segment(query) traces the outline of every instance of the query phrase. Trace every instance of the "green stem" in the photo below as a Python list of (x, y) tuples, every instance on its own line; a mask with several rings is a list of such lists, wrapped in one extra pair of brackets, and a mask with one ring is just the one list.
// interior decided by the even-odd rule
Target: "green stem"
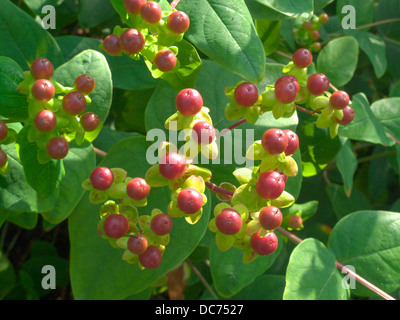
[[(357, 274), (341, 265), (339, 262), (335, 261), (336, 268), (340, 271), (346, 273), (354, 278), (360, 283), (369, 289), (376, 293), (382, 297), (387, 300), (395, 300), (394, 298), (369, 282)], [(288, 239), (296, 244), (300, 244), (303, 240), (294, 235), (288, 231), (280, 227), (279, 226), (276, 230), (276, 231), (282, 234), (288, 238)]]
[(400, 18), (391, 18), (393, 19), (388, 19), (374, 22), (374, 23), (367, 24), (356, 28), (356, 30), (361, 30), (367, 28), (372, 27), (389, 23), (396, 22), (400, 22)]
[(205, 287), (208, 290), (215, 300), (218, 300), (218, 296), (217, 295), (200, 272), (193, 264), (189, 259), (186, 259), (185, 261), (190, 267), (194, 272)]

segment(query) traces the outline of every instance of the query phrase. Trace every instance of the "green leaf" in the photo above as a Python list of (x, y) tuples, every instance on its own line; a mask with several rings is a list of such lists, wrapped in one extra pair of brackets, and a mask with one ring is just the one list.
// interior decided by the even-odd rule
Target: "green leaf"
[(6, 209), (12, 212), (42, 212), (51, 210), (56, 202), (56, 197), (52, 196), (45, 198), (40, 197), (32, 187), (28, 183), (25, 177), (24, 169), (18, 156), (15, 144), (11, 144), (6, 146), (2, 146), (2, 148), (7, 154), (10, 168), (10, 172), (6, 175), (0, 175), (0, 208)]
[(353, 184), (354, 175), (358, 166), (357, 160), (352, 150), (352, 144), (350, 140), (347, 140), (342, 146), (341, 150), (338, 153), (336, 159), (336, 163), (339, 171), (342, 177), (344, 184), (345, 191), (350, 194)]
[[(398, 1), (384, 0), (380, 0), (375, 11), (375, 21), (381, 21), (389, 19), (398, 19), (400, 16), (400, 4)], [(379, 33), (382, 37), (391, 39), (396, 40), (400, 40), (400, 36), (398, 31), (400, 27), (400, 21), (393, 22), (379, 25), (377, 27)]]
[(20, 67), (15, 61), (10, 58), (6, 57), (0, 57), (0, 115), (6, 118), (9, 118), (15, 120), (24, 120), (28, 118), (28, 107), (27, 96), (19, 93), (17, 89), (19, 83), (24, 80), (23, 71)]
[(196, 87), (196, 79), (199, 72), (202, 66), (202, 62), (198, 54), (196, 49), (190, 43), (185, 40), (183, 40), (175, 44), (179, 51), (177, 57), (179, 61), (179, 69), (174, 72), (166, 72), (160, 77), (165, 80), (178, 92), (185, 88), (192, 88)]
[(303, 176), (309, 177), (317, 174), (331, 162), (339, 151), (341, 147), (341, 143), (338, 137), (337, 137), (332, 140), (327, 129), (322, 129), (316, 128), (314, 123), (310, 122), (300, 126), (298, 133), (300, 143), (302, 166), (303, 164)]
[[(344, 17), (349, 13), (342, 13), (342, 8), (347, 5), (353, 6), (356, 13), (355, 15), (356, 23), (356, 28), (373, 22), (374, 18), (374, 0), (366, 0), (362, 1), (354, 0), (338, 0), (336, 4), (336, 8), (337, 14), (339, 21), (342, 21)], [(345, 30), (345, 34), (346, 32), (349, 30)]]
[(344, 189), (342, 186), (335, 184), (329, 184), (326, 188), (332, 207), (338, 220), (351, 213), (360, 210), (367, 210), (372, 209), (369, 199), (362, 193), (356, 189), (352, 190), (351, 195), (346, 194)]
[(370, 60), (372, 64), (375, 73), (378, 78), (382, 77), (386, 71), (387, 67), (386, 48), (383, 38), (378, 35), (369, 32), (354, 30), (349, 29), (348, 34), (356, 38), (360, 47), (366, 54)]
[[(60, 188), (60, 192), (54, 207), (51, 211), (43, 212), (42, 215), (45, 219), (53, 224), (58, 224), (67, 218), (81, 199), (85, 191), (81, 186), (82, 182), (88, 177), (96, 165), (95, 158), (95, 154), (92, 145), (87, 142), (78, 147), (71, 141), (69, 152), (67, 156), (63, 160), (65, 171), (65, 176), (61, 182)], [(79, 162), (79, 166), (75, 165)]]
[[(367, 97), (362, 93), (358, 93), (351, 98), (352, 102), (351, 106), (354, 110), (355, 116), (354, 120), (349, 124), (345, 126), (340, 126), (339, 131), (339, 135), (352, 139), (361, 141), (365, 141), (377, 144), (387, 145), (394, 144), (388, 138), (384, 127), (371, 109)], [(375, 107), (377, 114), (379, 107)]]
[(335, 265), (335, 257), (333, 253), (325, 247), (323, 243), (315, 239), (310, 238), (301, 242), (293, 251), (290, 257), (286, 275), (286, 285), (283, 297), (284, 300), (347, 300), (350, 292), (342, 287), (342, 278)]
[(38, 148), (36, 142), (28, 142), (28, 132), (31, 125), (26, 125), (19, 133), (17, 141), (19, 149), (19, 156), (25, 172), (26, 180), (37, 192), (40, 197), (48, 197), (59, 192), (60, 185), (65, 173), (63, 162), (63, 160), (51, 160), (45, 164), (40, 164), (38, 160)]
[[(71, 244), (71, 283), (75, 299), (122, 299), (147, 288), (168, 272), (184, 261), (191, 253), (203, 237), (207, 229), (211, 207), (210, 200), (203, 208), (202, 218), (194, 225), (188, 224), (184, 218), (173, 218), (173, 228), (170, 235), (170, 241), (163, 255), (163, 260), (160, 266), (153, 270), (148, 269), (141, 271), (137, 265), (130, 264), (122, 260), (123, 250), (114, 248), (97, 233), (97, 225), (100, 219), (99, 212), (101, 205), (92, 205), (86, 194), (69, 218), (69, 232)], [(129, 177), (143, 177), (150, 166), (144, 156), (148, 146), (144, 136), (140, 136), (123, 139), (109, 150), (108, 154), (100, 164), (112, 168), (121, 167), (127, 171)], [(138, 208), (140, 215), (149, 214), (151, 210), (156, 208), (166, 212), (170, 198), (170, 190), (166, 188), (152, 188), (148, 200), (148, 206), (144, 208)], [(134, 150), (130, 155), (130, 161), (126, 161), (127, 150)], [(206, 196), (210, 199), (208, 192)]]
[(252, 262), (245, 264), (243, 262), (243, 250), (240, 250), (234, 247), (225, 252), (221, 252), (217, 246), (214, 238), (211, 242), (209, 255), (211, 275), (216, 289), (219, 295), (225, 298), (228, 298), (238, 293), (242, 289), (253, 282), (257, 277), (264, 273), (267, 269), (271, 267), (280, 253), (283, 245), (281, 237), (277, 234), (279, 241), (277, 250), (272, 254), (265, 256), (259, 256)]
[[(112, 98), (112, 85), (111, 72), (104, 56), (99, 52), (92, 50), (85, 50), (55, 70), (54, 75), (54, 80), (66, 86), (72, 87), (76, 77), (82, 74), (87, 74), (93, 77), (96, 85), (94, 91), (89, 95), (91, 99), (91, 103), (88, 103), (85, 112), (93, 112), (98, 115), (102, 125), (107, 117), (111, 106)], [(85, 138), (90, 142), (94, 140), (100, 130), (95, 131), (86, 133)]]
[(103, 22), (109, 19), (116, 14), (116, 13), (110, 1), (96, 0), (80, 0), (79, 3), (79, 16), (78, 14), (79, 21), (82, 27), (87, 28), (91, 28), (97, 26)]
[(400, 122), (400, 109), (399, 111), (400, 103), (400, 98), (395, 97), (393, 98), (389, 98), (381, 99), (376, 101), (371, 105), (371, 109), (373, 113), (379, 121), (386, 131), (395, 137), (400, 138), (400, 132), (399, 128)]
[(281, 37), (281, 21), (267, 20), (256, 20), (256, 24), (255, 22), (257, 32), (263, 44), (264, 49), (266, 56), (271, 54), (278, 48)]
[(263, 78), (265, 71), (265, 55), (262, 44), (258, 36), (249, 11), (243, 1), (231, 0), (194, 0), (190, 1), (181, 1), (176, 8), (185, 12), (189, 15), (190, 21), (190, 26), (185, 35), (189, 41), (193, 43), (197, 48), (212, 59), (216, 61), (226, 68), (248, 80), (254, 82), (260, 82)]
[[(331, 232), (328, 243), (328, 248), (333, 251), (338, 261), (343, 265), (353, 267), (355, 272), (382, 290), (389, 293), (393, 292), (400, 288), (400, 249), (399, 245), (400, 237), (400, 214), (388, 211), (368, 210), (366, 211), (359, 211), (349, 214), (337, 223)], [(361, 296), (375, 296), (375, 293), (363, 286), (357, 284), (354, 290), (354, 294)]]
[(310, 20), (313, 14), (313, 0), (294, 1), (290, 0), (255, 0), (255, 1), (264, 5), (274, 10), (287, 16), (300, 19), (306, 21)]
[[(64, 59), (62, 54), (57, 44), (50, 34), (37, 22), (25, 12), (10, 1), (2, 0), (0, 2), (1, 7), (0, 18), (0, 37), (2, 40), (0, 44), (0, 56), (7, 56), (13, 59), (20, 65), (23, 70), (28, 70), (31, 63), (38, 57), (47, 57), (53, 64), (56, 67), (62, 63)], [(20, 28), (23, 24), (24, 28)]]
[(317, 59), (317, 71), (320, 73), (324, 73), (330, 80), (332, 84), (338, 87), (344, 86), (346, 84), (351, 80), (356, 69), (358, 60), (359, 49), (357, 40), (353, 37), (349, 36), (345, 36), (330, 41), (320, 52)]

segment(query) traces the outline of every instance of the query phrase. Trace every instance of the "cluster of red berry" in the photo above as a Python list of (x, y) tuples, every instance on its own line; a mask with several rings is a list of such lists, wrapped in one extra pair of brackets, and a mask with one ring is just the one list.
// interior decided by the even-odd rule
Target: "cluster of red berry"
[(25, 73), (25, 79), (18, 85), (18, 91), (28, 95), (29, 111), (29, 125), (31, 125), (28, 137), (30, 142), (36, 142), (38, 147), (38, 156), (39, 162), (44, 163), (52, 159), (62, 159), (67, 156), (69, 149), (69, 139), (68, 135), (72, 132), (76, 132), (75, 138), (78, 143), (82, 142), (84, 133), (96, 130), (100, 124), (100, 120), (97, 114), (90, 112), (85, 112), (87, 103), (91, 101), (88, 95), (93, 92), (95, 85), (95, 81), (90, 75), (82, 74), (76, 77), (72, 88), (64, 87), (53, 79), (54, 68), (52, 62), (45, 58), (39, 57), (33, 61), (30, 67), (30, 71)]
[(177, 65), (177, 47), (170, 47), (174, 42), (182, 39), (183, 33), (187, 31), (190, 23), (189, 18), (184, 12), (173, 10), (169, 12), (163, 12), (160, 4), (154, 1), (140, 0), (124, 0), (123, 4), (135, 28), (119, 28), (115, 29), (113, 34), (108, 35), (104, 40), (103, 47), (106, 52), (111, 55), (117, 55), (126, 54), (138, 60), (140, 54), (161, 72), (167, 72), (173, 70)]
[(318, 16), (313, 17), (310, 21), (305, 22), (298, 27), (294, 27), (293, 31), (294, 37), (299, 46), (307, 48), (315, 53), (319, 52), (322, 48), (320, 40), (320, 29), (321, 25), (326, 25), (329, 21), (329, 17), (326, 13), (322, 13)]
[(348, 125), (354, 118), (354, 110), (350, 105), (351, 103), (349, 95), (344, 91), (338, 90), (331, 94), (329, 91), (330, 83), (329, 79), (325, 74), (319, 73), (308, 75), (307, 70), (313, 60), (312, 53), (307, 49), (301, 48), (294, 53), (291, 62), (283, 68), (283, 73), (288, 73), (277, 80), (274, 85), (267, 85), (264, 91), (260, 95), (257, 88), (253, 83), (241, 81), (234, 87), (230, 87), (226, 89), (226, 96), (232, 100), (226, 105), (225, 114), (228, 120), (235, 120), (243, 116), (250, 122), (254, 123), (262, 113), (272, 111), (273, 115), (275, 119), (292, 116), (299, 104), (303, 105), (311, 113), (318, 118), (316, 124), (320, 128), (329, 128), (331, 137), (336, 137), (339, 125)]

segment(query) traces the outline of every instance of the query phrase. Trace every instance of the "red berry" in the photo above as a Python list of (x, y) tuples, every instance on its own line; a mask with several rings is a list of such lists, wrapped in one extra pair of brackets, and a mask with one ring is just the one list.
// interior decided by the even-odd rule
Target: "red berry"
[(287, 183), (288, 177), (285, 173), (282, 172), (278, 169), (273, 170), (277, 172), (282, 176), (282, 180), (283, 179), (285, 184)]
[(281, 79), (282, 80), (278, 79), (278, 80), (275, 84), (275, 91), (274, 89), (275, 96), (277, 100), (284, 104), (287, 104), (293, 102), (296, 98), (299, 89), (299, 85), (297, 80), (293, 81), (289, 81)]
[(234, 209), (226, 208), (227, 209), (223, 209), (216, 217), (216, 221), (215, 219), (216, 226), (221, 233), (228, 235), (233, 235), (237, 233), (241, 230), (243, 223), (242, 218), (239, 213), (235, 210)]
[(265, 150), (270, 154), (272, 155), (279, 154), (283, 152), (284, 152), (288, 145), (288, 137), (284, 131), (280, 129), (269, 129), (263, 134), (262, 139), (262, 145)]
[(173, 225), (173, 222), (169, 215), (162, 213), (156, 215), (152, 218), (150, 226), (153, 232), (158, 235), (161, 236), (168, 234), (171, 230)]
[(147, 1), (141, 8), (140, 13), (143, 20), (151, 24), (156, 24), (161, 20), (162, 16), (162, 11), (161, 7), (157, 2), (151, 1)]
[(135, 254), (139, 255), (145, 252), (148, 246), (148, 242), (146, 238), (141, 234), (135, 234), (137, 235), (130, 236), (127, 243), (127, 247), (129, 251)]
[(211, 143), (215, 138), (215, 130), (213, 126), (209, 123), (205, 121), (199, 121), (198, 123), (197, 121), (193, 127), (192, 138), (197, 142), (200, 144), (207, 145)]
[(65, 112), (72, 115), (77, 115), (81, 113), (86, 109), (87, 103), (87, 102), (83, 94), (78, 91), (74, 91), (67, 93), (64, 97), (62, 101), (62, 106)]
[(329, 101), (332, 108), (337, 109), (342, 109), (349, 105), (350, 100), (349, 95), (344, 91), (338, 90), (331, 94)]
[(311, 44), (311, 51), (315, 53), (319, 52), (321, 50), (322, 46), (320, 42), (315, 42)]
[(45, 132), (49, 132), (53, 131), (56, 127), (57, 123), (57, 119), (55, 115), (52, 111), (48, 110), (43, 110), (39, 112), (38, 112), (34, 119), (34, 123), (36, 128), (40, 131)]
[(176, 98), (175, 103), (177, 109), (182, 115), (187, 116), (192, 116), (200, 112), (203, 106), (203, 100), (201, 95), (197, 90), (189, 88), (180, 91)]
[(289, 227), (293, 229), (297, 229), (301, 227), (303, 223), (301, 217), (296, 215), (291, 215), (288, 220), (288, 223)]
[(82, 126), (85, 131), (90, 132), (96, 130), (100, 124), (100, 119), (98, 115), (92, 112), (87, 112), (80, 117), (80, 122)]
[(109, 35), (104, 39), (103, 44), (105, 50), (108, 54), (113, 56), (120, 55), (122, 52), (122, 50), (120, 42), (120, 36), (116, 34), (112, 34), (110, 35)]
[(40, 58), (35, 59), (32, 63), (30, 70), (32, 77), (37, 80), (40, 79), (49, 79), (53, 76), (54, 69), (53, 65), (48, 59), (40, 57)]
[(2, 168), (6, 165), (7, 161), (8, 157), (7, 159), (7, 154), (2, 150), (0, 148), (0, 168)]
[(284, 151), (286, 156), (289, 156), (295, 153), (299, 146), (299, 139), (296, 133), (288, 129), (285, 129), (284, 132), (287, 135), (288, 139), (288, 144)]
[(188, 30), (190, 22), (189, 18), (185, 12), (181, 11), (175, 11), (168, 16), (167, 21), (167, 25), (169, 29), (173, 32), (177, 34), (180, 34), (185, 32)]
[(282, 213), (279, 208), (278, 208), (274, 206), (270, 206), (262, 208), (259, 214), (259, 222), (264, 229), (269, 230), (273, 230), (277, 228), (281, 225), (283, 218)]
[(128, 196), (133, 199), (139, 201), (144, 199), (148, 196), (150, 191), (150, 187), (143, 178), (136, 177), (138, 178), (134, 178), (128, 182), (126, 191)]
[(181, 155), (177, 153), (172, 152), (167, 154), (160, 159), (159, 170), (162, 176), (163, 175), (166, 179), (170, 180), (174, 180), (178, 179), (183, 176), (186, 171), (186, 167), (187, 167), (185, 158)]
[(103, 226), (106, 235), (109, 237), (117, 239), (122, 237), (123, 236), (128, 232), (129, 228), (129, 223), (127, 219), (124, 215), (120, 214), (110, 214), (105, 218)]
[(316, 96), (324, 94), (324, 92), (328, 90), (329, 86), (329, 81), (328, 77), (324, 74), (320, 73), (315, 73), (317, 74), (310, 75), (307, 80), (307, 87), (309, 91), (312, 95), (316, 95)]
[(329, 22), (329, 18), (328, 14), (324, 13), (323, 13), (319, 15), (319, 22), (322, 24), (327, 24)]
[(136, 29), (131, 28), (126, 30), (122, 33), (120, 37), (120, 41), (121, 49), (125, 52), (129, 54), (135, 54), (139, 52), (144, 48), (145, 44), (145, 40), (144, 36), (140, 31)]
[(246, 82), (241, 84), (236, 87), (234, 92), (234, 96), (236, 103), (240, 105), (245, 107), (249, 107), (253, 105), (257, 102), (259, 96), (257, 87), (253, 84), (249, 82)]
[(273, 171), (265, 171), (260, 175), (256, 184), (256, 191), (259, 196), (265, 199), (275, 199), (279, 197), (283, 192), (285, 187), (285, 183), (283, 178), (279, 172)]
[(2, 121), (0, 121), (0, 142), (4, 140), (5, 140), (8, 135), (8, 126)]
[(306, 21), (308, 22), (304, 22), (303, 25), (304, 29), (307, 30), (312, 30), (313, 26), (313, 25), (312, 21)]
[(294, 52), (293, 57), (293, 62), (297, 67), (302, 68), (307, 68), (312, 62), (313, 58), (312, 54), (308, 49), (302, 48)]
[(250, 239), (250, 245), (256, 253), (263, 256), (268, 255), (272, 253), (277, 249), (278, 245), (278, 239), (275, 233), (273, 232), (268, 233), (264, 236), (260, 238), (260, 231), (257, 231), (259, 232), (253, 234)]
[(46, 149), (49, 156), (54, 159), (62, 159), (67, 156), (67, 155), (69, 151), (69, 146), (67, 140), (62, 136), (58, 137), (54, 137), (50, 139), (46, 146)]
[(298, 81), (296, 77), (292, 75), (285, 75), (281, 77), (275, 82), (275, 86), (278, 86), (282, 84), (283, 83), (294, 83), (297, 88), (297, 90), (299, 90), (299, 86)]
[(74, 84), (75, 89), (85, 95), (87, 95), (94, 91), (95, 86), (95, 82), (93, 78), (89, 75), (85, 74), (81, 74), (75, 79)]
[(55, 88), (53, 84), (49, 80), (45, 79), (38, 79), (40, 80), (36, 80), (32, 87), (32, 94), (34, 98), (35, 99), (40, 102), (46, 102), (50, 100), (54, 97), (55, 92)]
[(335, 118), (337, 123), (338, 123), (341, 125), (346, 125), (352, 122), (355, 116), (355, 114), (353, 108), (349, 106), (347, 106), (341, 110), (343, 110), (343, 118), (340, 120), (336, 118)]
[(159, 51), (156, 55), (154, 59), (154, 63), (160, 71), (167, 72), (172, 70), (176, 67), (177, 59), (175, 55), (171, 50), (167, 49), (164, 49)]
[(90, 180), (92, 185), (95, 189), (104, 191), (105, 190), (109, 189), (112, 185), (114, 181), (114, 176), (112, 170), (106, 167), (96, 167), (92, 172), (90, 176)]
[(315, 41), (319, 39), (320, 38), (320, 34), (318, 30), (313, 30), (310, 34), (310, 38)]
[(187, 214), (193, 214), (197, 212), (202, 208), (203, 202), (203, 197), (201, 193), (197, 190), (192, 188), (186, 188), (181, 191), (178, 195), (177, 200), (177, 207), (181, 210)]
[(140, 264), (144, 267), (149, 269), (153, 269), (159, 266), (162, 260), (162, 254), (160, 250), (157, 247), (153, 246), (148, 246), (147, 250), (143, 253), (138, 256)]
[(140, 14), (140, 10), (143, 5), (148, 1), (144, 0), (124, 0), (123, 3), (126, 10), (131, 14), (136, 15)]

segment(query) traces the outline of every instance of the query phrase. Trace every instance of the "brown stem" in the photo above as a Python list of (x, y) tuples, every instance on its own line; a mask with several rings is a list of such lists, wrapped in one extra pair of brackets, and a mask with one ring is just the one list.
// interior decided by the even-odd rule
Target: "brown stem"
[(94, 150), (96, 154), (102, 157), (105, 157), (107, 154), (108, 153), (95, 147), (93, 147)]
[[(366, 280), (357, 274), (343, 266), (339, 262), (335, 261), (335, 263), (336, 267), (339, 271), (344, 272), (353, 277), (360, 283), (371, 290), (379, 295), (383, 298), (387, 300), (395, 300), (395, 299), (383, 291)], [(288, 239), (297, 244), (301, 243), (303, 240), (294, 235), (288, 231), (280, 227), (275, 230), (287, 237)]]
[(389, 23), (395, 22), (399, 22), (400, 20), (400, 18), (391, 18), (393, 19), (389, 19), (373, 22), (375, 23), (366, 24), (358, 27), (355, 29), (359, 30), (367, 28), (384, 24)]
[(175, 8), (178, 4), (180, 1), (181, 0), (173, 0), (171, 4), (171, 8), (174, 9), (175, 9)]
[(205, 287), (210, 293), (213, 297), (214, 299), (218, 300), (218, 297), (214, 291), (203, 276), (200, 272), (193, 264), (189, 259), (185, 259), (186, 262), (194, 272)]
[(218, 138), (228, 132), (232, 130), (238, 126), (244, 123), (245, 121), (246, 123), (246, 119), (244, 118), (242, 119), (228, 127), (222, 130), (216, 137), (217, 138)]
[(301, 111), (307, 113), (316, 117), (318, 117), (318, 113), (317, 115), (316, 111), (309, 110), (300, 106), (296, 105), (295, 104), (296, 109)]
[(212, 191), (216, 193), (218, 193), (228, 198), (231, 198), (235, 192), (227, 190), (223, 188), (219, 187), (213, 183), (209, 181), (208, 181), (206, 182), (205, 183), (206, 187), (210, 189)]

